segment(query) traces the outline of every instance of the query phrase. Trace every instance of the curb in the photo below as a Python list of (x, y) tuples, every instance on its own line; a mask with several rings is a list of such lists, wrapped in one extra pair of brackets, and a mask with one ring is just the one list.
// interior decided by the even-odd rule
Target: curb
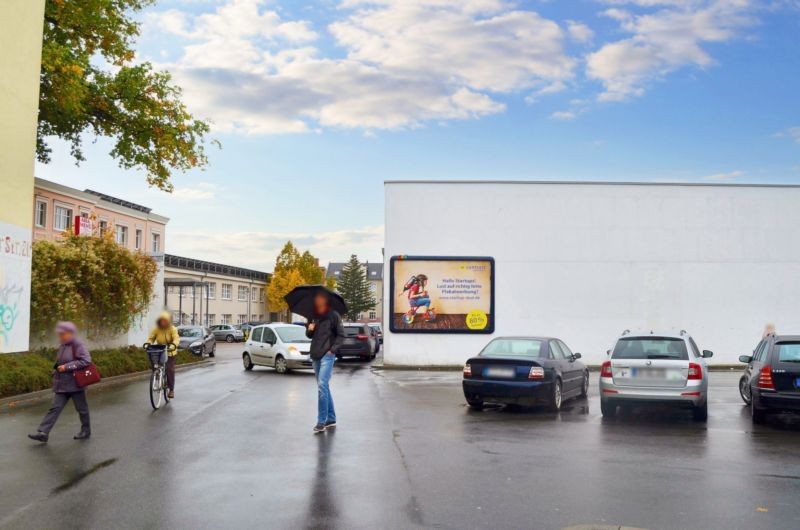
[[(0, 414), (19, 408), (23, 408), (34, 404), (42, 400), (50, 397), (53, 393), (52, 388), (4, 398), (0, 398)], [(125, 374), (104, 378), (98, 383), (89, 387), (87, 392), (93, 392), (125, 383), (149, 377), (151, 370)], [(215, 362), (209, 359), (193, 363), (189, 363), (176, 366), (176, 372), (208, 365)]]

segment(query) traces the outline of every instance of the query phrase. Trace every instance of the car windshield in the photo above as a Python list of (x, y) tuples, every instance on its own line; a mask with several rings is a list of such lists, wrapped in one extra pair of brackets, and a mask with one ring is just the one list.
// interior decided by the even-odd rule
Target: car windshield
[(312, 341), (306, 337), (305, 329), (301, 327), (290, 326), (274, 328), (283, 343), (308, 343)]
[(612, 359), (654, 359), (677, 360), (688, 360), (688, 354), (685, 342), (682, 338), (659, 337), (633, 337), (620, 339), (617, 343), (612, 354)]
[(778, 344), (779, 356), (779, 362), (785, 362), (800, 363), (800, 342), (795, 342), (791, 343), (782, 343)]
[(179, 328), (178, 333), (180, 337), (198, 337), (202, 336), (201, 332), (199, 328)]
[(540, 357), (543, 341), (534, 339), (497, 339), (490, 342), (479, 355), (481, 357), (513, 357), (536, 358)]

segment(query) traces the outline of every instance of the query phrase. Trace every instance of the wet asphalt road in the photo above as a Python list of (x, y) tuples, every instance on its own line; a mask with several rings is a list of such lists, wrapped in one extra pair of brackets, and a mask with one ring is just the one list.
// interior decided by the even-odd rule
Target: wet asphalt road
[(242, 345), (223, 346), (216, 364), (178, 373), (177, 400), (153, 414), (143, 380), (90, 394), (94, 434), (89, 442), (74, 442), (71, 437), (80, 427), (70, 404), (45, 445), (30, 443), (24, 435), (34, 430), (48, 405), (44, 403), (0, 416), (0, 527), (7, 528), (538, 528), (555, 529), (578, 525), (615, 525), (659, 529), (716, 528), (800, 528), (800, 419), (782, 418), (754, 429), (736, 391), (736, 374), (713, 373), (709, 424), (693, 423), (689, 414), (647, 408), (607, 423), (600, 416), (595, 373), (589, 399), (567, 402), (561, 414), (497, 409), (474, 412), (464, 407), (458, 373), (374, 371), (362, 363), (338, 363), (332, 385), (340, 424), (336, 432), (313, 436), (316, 395), (313, 374), (300, 372), (281, 377), (267, 368), (244, 373), (237, 358)]

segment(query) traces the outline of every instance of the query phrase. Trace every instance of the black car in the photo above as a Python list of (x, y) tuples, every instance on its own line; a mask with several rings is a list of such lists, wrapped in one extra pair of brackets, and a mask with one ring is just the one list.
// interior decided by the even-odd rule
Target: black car
[(769, 334), (761, 341), (752, 355), (742, 355), (739, 360), (748, 365), (743, 376), (740, 380), (740, 393), (743, 399), (751, 408), (752, 422), (758, 424), (764, 423), (769, 412), (800, 412), (800, 335), (779, 335)]
[(337, 354), (337, 358), (350, 357), (358, 357), (365, 360), (375, 358), (377, 350), (379, 347), (373, 331), (365, 324), (344, 324), (344, 329), (345, 335), (341, 345)]
[(563, 401), (570, 398), (587, 396), (590, 372), (580, 360), (581, 354), (572, 352), (560, 339), (549, 337), (503, 337), (492, 340), (476, 357), (470, 358), (464, 366), (463, 377), (463, 390), (468, 405), (474, 409), (482, 409), (485, 402), (531, 406), (545, 404), (551, 412), (560, 410)]

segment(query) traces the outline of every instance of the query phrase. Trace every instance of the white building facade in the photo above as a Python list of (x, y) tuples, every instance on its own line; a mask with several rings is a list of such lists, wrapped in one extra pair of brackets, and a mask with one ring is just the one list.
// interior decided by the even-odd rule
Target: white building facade
[[(384, 329), (385, 364), (390, 365), (435, 366), (459, 365), (476, 353), (493, 337), (508, 335), (546, 335), (560, 337), (575, 351), (582, 353), (587, 364), (598, 365), (623, 330), (687, 330), (702, 348), (716, 352), (712, 364), (735, 364), (739, 355), (751, 353), (766, 323), (774, 323), (779, 333), (800, 333), (800, 190), (798, 186), (533, 182), (386, 182), (385, 298), (393, 296), (389, 263), (392, 256), (485, 256), (495, 258), (495, 330), (492, 335), (393, 333)], [(427, 211), (431, 222), (408, 223), (408, 211)], [(388, 307), (384, 309), (384, 322), (389, 322)]]

